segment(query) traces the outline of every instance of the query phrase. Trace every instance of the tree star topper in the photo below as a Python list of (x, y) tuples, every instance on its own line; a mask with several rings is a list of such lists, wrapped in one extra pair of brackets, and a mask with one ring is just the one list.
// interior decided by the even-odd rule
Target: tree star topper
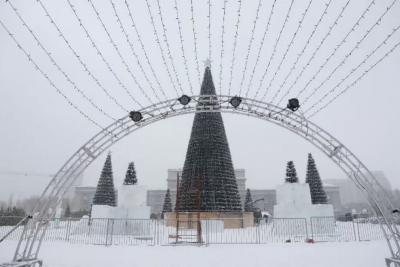
[(203, 61), (205, 69), (206, 68), (208, 68), (206, 67), (211, 68), (211, 61), (208, 57), (207, 59)]

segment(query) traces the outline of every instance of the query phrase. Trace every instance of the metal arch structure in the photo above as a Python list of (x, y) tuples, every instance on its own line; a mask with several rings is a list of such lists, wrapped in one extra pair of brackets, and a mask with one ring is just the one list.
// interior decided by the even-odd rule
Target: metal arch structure
[(39, 201), (32, 213), (33, 218), (29, 221), (25, 227), (15, 252), (13, 262), (17, 263), (26, 262), (30, 266), (29, 262), (37, 259), (43, 238), (50, 220), (54, 217), (56, 207), (60, 204), (65, 193), (70, 188), (77, 177), (98, 157), (106, 150), (123, 138), (135, 131), (148, 125), (164, 119), (192, 113), (213, 112), (219, 112), (239, 114), (261, 119), (282, 127), (296, 134), (311, 143), (329, 157), (355, 184), (365, 195), (368, 199), (371, 207), (379, 221), (392, 258), (399, 258), (400, 248), (399, 244), (400, 236), (392, 213), (393, 207), (383, 188), (363, 163), (344, 145), (326, 131), (307, 119), (302, 115), (265, 102), (248, 98), (241, 98), (241, 104), (235, 108), (230, 102), (233, 96), (223, 95), (191, 96), (188, 103), (182, 105), (178, 99), (172, 99), (153, 104), (138, 111), (143, 115), (140, 121), (135, 122), (127, 115), (111, 124), (91, 138), (70, 157), (52, 179), (43, 192)]

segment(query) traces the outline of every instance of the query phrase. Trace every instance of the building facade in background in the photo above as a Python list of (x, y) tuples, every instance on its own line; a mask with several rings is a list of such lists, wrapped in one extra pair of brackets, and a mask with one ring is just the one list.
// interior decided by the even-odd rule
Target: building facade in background
[[(171, 195), (172, 207), (175, 209), (177, 182), (177, 176), (182, 174), (182, 169), (168, 169), (167, 178), (167, 189), (163, 190), (148, 190), (147, 195), (147, 205), (151, 207), (151, 213), (156, 214), (156, 215), (161, 213), (166, 190), (169, 189)], [(254, 189), (250, 188), (255, 207), (263, 211), (265, 211), (273, 215), (273, 206), (276, 205), (276, 193), (275, 189)], [(328, 184), (324, 184), (324, 189), (328, 197), (328, 203), (334, 205), (335, 214), (340, 214), (342, 206), (341, 203), (339, 186)], [(235, 169), (235, 174), (242, 205), (244, 204), (246, 192), (246, 183), (247, 179), (245, 173), (245, 169)]]
[[(328, 198), (328, 203), (334, 206), (335, 215), (342, 215), (353, 210), (360, 211), (364, 208), (368, 208), (367, 200), (350, 179), (327, 179), (323, 181), (323, 186)], [(172, 203), (172, 207), (175, 208), (177, 175), (182, 173), (182, 169), (168, 169), (167, 174), (167, 187), (165, 190), (147, 190), (147, 205), (151, 207), (151, 213), (156, 214), (161, 213), (163, 203), (167, 188), (170, 190)], [(81, 186), (77, 185), (73, 187), (73, 193), (69, 201), (72, 211), (86, 210), (90, 210), (92, 200), (96, 190), (96, 186)], [(276, 193), (275, 189), (256, 189), (250, 188), (255, 207), (263, 211), (269, 212), (273, 216), (273, 207), (276, 203)], [(247, 181), (245, 169), (236, 169), (235, 172), (239, 193), (243, 204), (246, 192), (246, 181)], [(372, 171), (373, 174), (389, 195), (392, 191), (391, 184), (382, 171)], [(78, 179), (80, 184), (82, 180), (81, 177)]]

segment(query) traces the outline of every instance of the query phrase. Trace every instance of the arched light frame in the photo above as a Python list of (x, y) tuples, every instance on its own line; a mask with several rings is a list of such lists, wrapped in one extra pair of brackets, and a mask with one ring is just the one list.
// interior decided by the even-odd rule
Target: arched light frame
[(371, 207), (378, 219), (392, 257), (399, 257), (399, 233), (392, 214), (393, 206), (383, 188), (363, 163), (346, 147), (329, 133), (299, 114), (268, 103), (244, 97), (239, 107), (235, 108), (228, 102), (235, 96), (219, 95), (191, 96), (191, 101), (186, 105), (181, 105), (177, 99), (171, 99), (154, 104), (139, 110), (143, 116), (142, 120), (134, 123), (128, 115), (114, 122), (94, 136), (75, 152), (66, 162), (47, 185), (32, 213), (33, 218), (24, 229), (14, 255), (14, 261), (36, 260), (49, 222), (54, 216), (57, 207), (61, 202), (64, 195), (79, 175), (97, 158), (105, 151), (117, 142), (131, 133), (148, 125), (167, 118), (194, 113), (215, 112), (230, 113), (249, 116), (267, 121), (284, 128), (300, 136), (311, 143), (329, 157), (355, 184), (367, 198)]

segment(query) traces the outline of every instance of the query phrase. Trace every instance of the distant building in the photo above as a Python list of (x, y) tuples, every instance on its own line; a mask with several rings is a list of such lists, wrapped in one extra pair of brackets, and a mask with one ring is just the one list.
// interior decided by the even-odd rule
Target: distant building
[[(340, 199), (343, 206), (359, 206), (359, 204), (366, 204), (367, 200), (363, 193), (358, 189), (352, 180), (348, 179), (328, 179), (323, 182), (339, 187), (340, 195)], [(371, 171), (374, 176), (386, 192), (386, 194), (391, 194), (392, 188), (390, 183), (383, 171)], [(374, 188), (377, 190), (382, 190), (379, 188)]]
[(339, 186), (326, 183), (323, 180), (323, 187), (327, 195), (328, 201), (328, 203), (333, 205), (335, 215), (339, 215), (342, 213), (342, 209), (343, 209), (340, 195), (341, 195)]
[(274, 189), (250, 189), (253, 201), (254, 201), (254, 206), (262, 211), (266, 211), (270, 214), (273, 215), (273, 207), (276, 203), (276, 190)]
[(75, 211), (82, 210), (90, 210), (91, 205), (94, 195), (96, 191), (96, 186), (78, 186), (74, 187), (75, 191), (74, 192), (74, 196), (70, 201), (71, 210)]
[[(273, 215), (273, 207), (276, 203), (276, 193), (275, 189), (250, 189), (254, 203), (254, 205), (262, 211), (266, 211)], [(157, 214), (161, 213), (164, 199), (166, 193), (166, 189), (164, 190), (147, 190), (147, 205), (151, 207), (151, 213)], [(332, 184), (323, 184), (328, 197), (328, 202), (334, 206), (335, 214), (340, 214), (342, 208), (340, 194), (339, 186)], [(175, 207), (176, 195), (176, 185), (177, 174), (181, 175), (182, 171), (181, 169), (168, 169), (167, 182), (167, 187), (170, 191), (171, 194), (172, 206)], [(244, 203), (246, 191), (246, 182), (245, 169), (235, 169), (235, 174), (242, 203)]]

